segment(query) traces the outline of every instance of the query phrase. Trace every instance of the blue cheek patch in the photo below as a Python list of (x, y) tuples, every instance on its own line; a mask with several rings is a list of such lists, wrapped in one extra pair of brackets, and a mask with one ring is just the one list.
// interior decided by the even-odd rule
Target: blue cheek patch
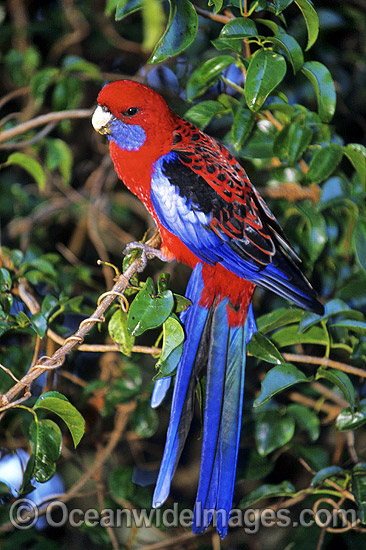
[(108, 139), (116, 143), (121, 149), (131, 151), (135, 151), (139, 150), (141, 146), (145, 143), (146, 139), (146, 134), (142, 127), (138, 125), (125, 124), (119, 120), (115, 120), (111, 123), (110, 128), (111, 134), (108, 134)]

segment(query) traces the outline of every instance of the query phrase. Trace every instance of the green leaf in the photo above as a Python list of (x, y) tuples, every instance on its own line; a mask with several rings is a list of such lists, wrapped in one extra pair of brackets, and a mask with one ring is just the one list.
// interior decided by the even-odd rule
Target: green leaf
[(331, 324), (331, 327), (337, 327), (346, 328), (353, 331), (361, 334), (366, 335), (366, 323), (364, 322), (354, 320), (346, 319), (345, 320), (341, 320)]
[(222, 39), (240, 39), (257, 36), (258, 32), (254, 21), (248, 18), (239, 17), (231, 20), (225, 24), (220, 33), (219, 38)]
[(362, 400), (353, 411), (351, 407), (347, 407), (342, 410), (337, 417), (336, 421), (336, 425), (338, 429), (342, 431), (355, 430), (361, 426), (366, 423), (366, 400)]
[(59, 169), (63, 179), (64, 184), (70, 183), (73, 161), (73, 155), (70, 148), (65, 141), (57, 138), (53, 139), (46, 139), (46, 165), (49, 170)]
[(271, 399), (274, 395), (296, 384), (303, 382), (309, 382), (314, 378), (305, 376), (305, 374), (292, 364), (282, 364), (274, 367), (268, 371), (261, 383), (261, 391), (257, 398), (255, 399), (254, 404), (255, 407), (262, 405)]
[(276, 364), (278, 365), (284, 363), (284, 361), (280, 353), (274, 344), (260, 332), (256, 332), (252, 337), (248, 345), (247, 349), (250, 354), (257, 358), (262, 359), (267, 362)]
[(320, 421), (317, 414), (312, 410), (305, 406), (297, 403), (293, 403), (287, 407), (287, 413), (292, 416), (295, 420), (296, 424), (302, 429), (308, 433), (311, 441), (315, 441), (319, 437), (320, 429)]
[(19, 166), (25, 170), (33, 177), (37, 184), (40, 191), (44, 190), (46, 180), (44, 171), (41, 165), (37, 160), (30, 156), (20, 152), (16, 152), (11, 154), (4, 165), (5, 166), (15, 165)]
[(277, 331), (271, 337), (272, 341), (278, 346), (276, 347), (281, 347), (299, 344), (311, 344), (326, 345), (328, 341), (327, 335), (325, 329), (322, 327), (314, 326), (305, 332), (301, 333), (298, 332), (298, 327), (295, 325), (291, 325)]
[(158, 427), (159, 423), (157, 413), (150, 405), (149, 401), (142, 401), (138, 403), (138, 404), (131, 417), (129, 422), (132, 430), (140, 437), (144, 438), (148, 438), (154, 435)]
[(260, 109), (268, 96), (282, 80), (286, 73), (286, 63), (283, 56), (272, 51), (261, 48), (254, 53), (250, 60), (247, 72), (245, 87), (245, 97), (249, 108), (255, 112)]
[(197, 13), (192, 4), (189, 0), (169, 0), (170, 6), (170, 13), (167, 28), (157, 44), (149, 60), (149, 63), (159, 63), (170, 57), (178, 54), (187, 48), (194, 40), (197, 32), (198, 24), (198, 18)]
[(31, 90), (32, 94), (35, 99), (38, 106), (42, 105), (47, 90), (51, 84), (53, 84), (56, 78), (59, 73), (59, 69), (52, 67), (48, 67), (37, 72), (31, 79)]
[(316, 42), (318, 36), (319, 28), (319, 21), (317, 13), (314, 8), (312, 2), (309, 0), (295, 0), (295, 2), (301, 11), (306, 23), (308, 35), (308, 41), (306, 51), (310, 49), (312, 45)]
[(221, 114), (227, 111), (226, 107), (218, 101), (207, 100), (209, 101), (203, 101), (193, 106), (185, 112), (184, 118), (196, 125), (196, 126), (202, 130), (209, 124), (212, 119)]
[(250, 110), (240, 107), (235, 112), (233, 124), (231, 130), (231, 137), (234, 148), (239, 151), (245, 142), (248, 138), (254, 126), (255, 121), (254, 114)]
[(294, 73), (301, 69), (304, 63), (304, 58), (302, 50), (295, 38), (289, 35), (284, 32), (280, 32), (274, 36), (267, 39), (275, 45), (279, 49), (279, 53), (283, 53), (288, 59), (292, 66)]
[(229, 55), (220, 55), (206, 61), (193, 71), (187, 83), (186, 92), (187, 100), (191, 101), (203, 94), (208, 88), (215, 84), (220, 77), (223, 70), (231, 64), (235, 63), (235, 59)]
[(335, 170), (342, 158), (344, 152), (340, 144), (333, 143), (316, 151), (311, 160), (308, 171), (306, 175), (306, 182), (316, 184), (321, 182), (328, 178)]
[(314, 487), (318, 485), (321, 485), (325, 480), (330, 478), (334, 476), (338, 477), (338, 474), (343, 473), (344, 471), (341, 467), (337, 466), (329, 466), (324, 468), (323, 468), (316, 473), (311, 482), (311, 486)]
[(295, 164), (300, 159), (311, 142), (313, 135), (312, 129), (310, 127), (299, 121), (294, 121), (285, 126), (278, 134), (275, 140), (273, 149), (276, 156), (287, 159), (290, 165)]
[(366, 182), (366, 147), (360, 144), (355, 143), (351, 143), (343, 147), (344, 153), (350, 161), (354, 167), (360, 179), (361, 185), (365, 188)]
[(115, 16), (115, 21), (119, 21), (131, 14), (142, 9), (143, 3), (144, 0), (130, 0), (128, 1), (124, 0), (120, 0), (118, 3)]
[(169, 316), (174, 306), (174, 300), (172, 292), (169, 289), (156, 296), (152, 278), (148, 278), (142, 290), (136, 296), (129, 309), (128, 316), (128, 330), (132, 336), (137, 336), (142, 334), (147, 330), (160, 326)]
[(337, 315), (345, 315), (349, 319), (355, 319), (360, 320), (364, 318), (363, 314), (361, 312), (351, 309), (346, 303), (339, 299), (333, 299), (325, 304), (325, 309), (323, 317), (311, 312), (305, 312), (299, 326), (299, 332), (303, 331), (317, 323), (318, 323), (322, 320), (327, 320), (329, 317)]
[(249, 457), (245, 463), (244, 479), (248, 480), (264, 478), (272, 472), (275, 466), (275, 461), (269, 461), (268, 457), (264, 457), (259, 454), (256, 449), (252, 448), (249, 453)]
[(366, 463), (357, 463), (354, 467), (352, 471), (351, 481), (352, 485), (352, 492), (355, 498), (355, 501), (358, 508), (358, 513), (360, 520), (362, 524), (366, 524)]
[(217, 39), (210, 41), (217, 50), (230, 50), (238, 54), (240, 54), (242, 50), (242, 41), (239, 39), (233, 40), (235, 39), (223, 39), (217, 38)]
[(35, 460), (33, 474), (36, 480), (43, 483), (49, 480), (54, 474), (56, 470), (55, 462), (60, 457), (62, 445), (62, 438), (60, 429), (55, 422), (48, 419), (37, 421), (33, 421), (30, 426), (30, 441), (33, 455), (35, 456)]
[(265, 484), (252, 491), (241, 500), (239, 504), (239, 508), (246, 508), (261, 500), (273, 497), (292, 496), (297, 493), (296, 492), (295, 488), (291, 482), (286, 480), (278, 484)]
[(357, 261), (364, 271), (366, 271), (366, 222), (362, 219), (356, 220), (356, 221), (352, 237), (353, 244), (356, 255)]
[(30, 323), (32, 327), (40, 338), (44, 337), (47, 330), (47, 321), (45, 317), (43, 316), (41, 312), (39, 312), (35, 314), (30, 318)]
[(163, 343), (161, 355), (155, 367), (160, 369), (159, 378), (163, 377), (170, 376), (176, 368), (178, 364), (183, 351), (184, 331), (178, 319), (171, 315), (163, 324)]
[(328, 466), (330, 459), (329, 455), (324, 446), (316, 445), (303, 445), (296, 443), (292, 443), (291, 449), (295, 455), (301, 457), (309, 465), (312, 470), (316, 471)]
[(304, 64), (302, 70), (303, 74), (309, 79), (316, 93), (318, 105), (318, 112), (320, 117), (323, 122), (330, 122), (334, 114), (336, 105), (336, 95), (334, 83), (331, 75), (329, 71), (322, 63), (315, 61), (309, 61)]
[(132, 349), (134, 345), (135, 341), (135, 337), (130, 335), (128, 328), (128, 316), (126, 312), (121, 309), (117, 309), (112, 316), (108, 324), (108, 331), (113, 341), (119, 344), (121, 352), (127, 356), (131, 356)]
[(344, 372), (339, 370), (320, 367), (317, 371), (316, 376), (316, 380), (323, 378), (329, 381), (335, 385), (340, 389), (351, 406), (354, 410), (355, 400), (355, 392), (354, 387), (348, 375)]
[(280, 308), (270, 313), (263, 315), (256, 320), (257, 324), (258, 330), (263, 333), (267, 333), (292, 323), (298, 323), (302, 318), (304, 314), (303, 310), (292, 308)]
[(291, 4), (294, 0), (274, 0), (274, 3), (276, 11), (276, 15), (278, 15)]
[(45, 319), (48, 319), (51, 314), (51, 313), (58, 304), (58, 300), (53, 296), (51, 294), (47, 294), (43, 300), (41, 308), (41, 312)]
[(76, 447), (80, 441), (85, 431), (85, 421), (79, 412), (68, 400), (65, 396), (56, 391), (50, 391), (40, 396), (37, 400), (33, 407), (34, 411), (41, 408), (45, 409), (59, 416), (66, 424), (70, 432), (73, 439), (74, 445)]
[(295, 422), (292, 416), (287, 415), (283, 415), (277, 410), (270, 409), (258, 414), (255, 430), (255, 437), (258, 451), (261, 456), (265, 456), (267, 455), (276, 449), (283, 446), (291, 440), (295, 431)]

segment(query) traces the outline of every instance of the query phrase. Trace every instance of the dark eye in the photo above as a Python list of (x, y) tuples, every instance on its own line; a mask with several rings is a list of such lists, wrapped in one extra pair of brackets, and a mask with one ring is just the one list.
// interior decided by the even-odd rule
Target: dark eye
[(124, 116), (130, 117), (136, 115), (139, 111), (140, 110), (136, 107), (131, 107), (124, 112), (121, 114)]

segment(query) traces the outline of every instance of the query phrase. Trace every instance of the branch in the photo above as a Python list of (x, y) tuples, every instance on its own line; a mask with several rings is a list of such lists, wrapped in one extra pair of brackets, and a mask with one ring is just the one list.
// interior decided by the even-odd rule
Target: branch
[(73, 110), (69, 110), (50, 113), (39, 116), (5, 131), (0, 134), (0, 144), (26, 132), (36, 127), (54, 122), (59, 122), (66, 119), (87, 118), (91, 116), (93, 111), (92, 109), (77, 109)]
[(33, 381), (46, 371), (52, 369), (56, 369), (62, 365), (67, 354), (82, 343), (85, 337), (91, 329), (96, 323), (104, 321), (104, 314), (108, 308), (113, 302), (117, 296), (125, 291), (129, 283), (130, 278), (142, 267), (142, 260), (138, 259), (133, 261), (126, 271), (118, 276), (117, 281), (109, 293), (106, 295), (90, 317), (81, 322), (79, 328), (73, 335), (66, 339), (61, 347), (50, 357), (44, 357), (39, 359), (37, 364), (31, 367), (27, 374), (5, 394), (0, 396), (0, 411), (7, 410), (13, 406), (13, 402), (22, 391), (30, 398), (29, 388)]

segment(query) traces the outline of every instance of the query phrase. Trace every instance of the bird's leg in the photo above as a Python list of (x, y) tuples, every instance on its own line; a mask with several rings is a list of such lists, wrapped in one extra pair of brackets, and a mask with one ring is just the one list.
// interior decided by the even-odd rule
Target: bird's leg
[(132, 250), (137, 249), (141, 249), (141, 266), (138, 270), (138, 272), (142, 272), (145, 268), (148, 260), (155, 258), (159, 258), (162, 261), (167, 261), (160, 250), (148, 245), (148, 244), (137, 242), (128, 243), (123, 251), (124, 256), (125, 255), (129, 254)]

